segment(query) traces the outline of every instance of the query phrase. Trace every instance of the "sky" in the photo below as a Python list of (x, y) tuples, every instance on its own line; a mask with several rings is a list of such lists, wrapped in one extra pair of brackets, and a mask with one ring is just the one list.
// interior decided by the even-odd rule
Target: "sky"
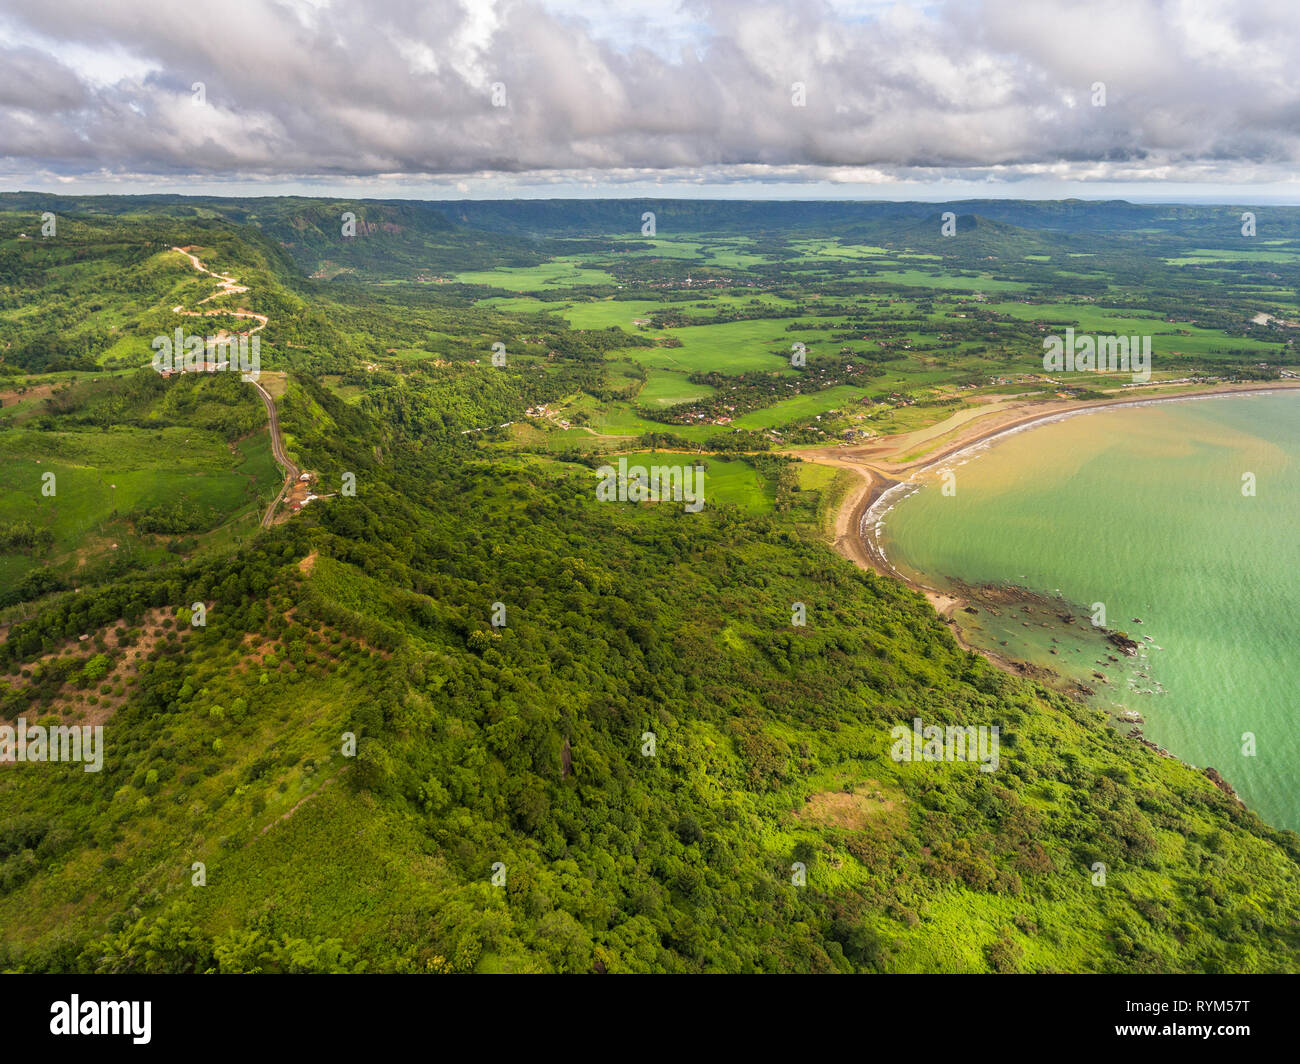
[(443, 199), (515, 196), (695, 196), (949, 200), (968, 196), (1300, 203), (1300, 22), (1294, 0), (967, 0), (887, 3), (874, 0), (284, 0), (5, 0), (0, 9), (0, 189), (80, 193), (306, 194)]

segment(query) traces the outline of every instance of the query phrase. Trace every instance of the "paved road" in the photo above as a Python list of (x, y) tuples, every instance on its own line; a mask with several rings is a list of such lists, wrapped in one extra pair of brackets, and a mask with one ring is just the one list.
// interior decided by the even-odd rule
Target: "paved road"
[(301, 472), (288, 458), (284, 449), (283, 439), (273, 398), (258, 382), (253, 381), (254, 386), (264, 402), (268, 415), (272, 451), (275, 461), (285, 470), (285, 481), (276, 497), (268, 507), (261, 521), (262, 527), (269, 527), (272, 522), (277, 508), (287, 492), (298, 478)]

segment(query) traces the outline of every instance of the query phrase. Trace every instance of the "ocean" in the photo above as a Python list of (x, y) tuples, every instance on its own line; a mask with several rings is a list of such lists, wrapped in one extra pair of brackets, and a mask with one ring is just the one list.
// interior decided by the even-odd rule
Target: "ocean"
[[(1300, 611), (1300, 392), (1173, 401), (1091, 412), (1013, 433), (926, 472), (918, 490), (905, 492), (881, 518), (879, 542), (892, 565), (922, 584), (959, 593), (974, 588), (973, 613), (957, 611), (958, 623), (971, 643), (1049, 668), (1092, 691), (1091, 700), (1117, 716), (1124, 711), (1141, 715), (1143, 736), (1190, 764), (1217, 769), (1251, 808), (1272, 825), (1300, 830), (1300, 657), (1295, 652)], [(1134, 657), (1102, 638), (1096, 620), (1140, 645)]]

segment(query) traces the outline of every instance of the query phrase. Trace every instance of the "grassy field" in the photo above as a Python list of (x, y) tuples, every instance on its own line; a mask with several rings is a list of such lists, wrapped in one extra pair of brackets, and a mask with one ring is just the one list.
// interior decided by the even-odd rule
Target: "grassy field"
[(780, 401), (736, 419), (735, 426), (744, 429), (767, 429), (827, 413), (831, 410), (862, 412), (861, 400), (867, 393), (862, 389), (850, 386), (838, 386)]
[(260, 511), (279, 488), (280, 477), (270, 451), (269, 436), (263, 432), (230, 446), (214, 431), (174, 427), (150, 430), (121, 427), (104, 432), (41, 432), (21, 430), (0, 434), (0, 522), (26, 524), (52, 532), (53, 544), (37, 556), (27, 552), (0, 555), (0, 578), (7, 587), (40, 563), (69, 575), (118, 554), (145, 561), (166, 557), (166, 539), (136, 533), (129, 518), (135, 512), (182, 502), (201, 516), (201, 525), (192, 532), (196, 545), (224, 546), (232, 536), (253, 532)]
[(701, 462), (705, 467), (704, 497), (706, 506), (731, 505), (753, 514), (765, 513), (771, 510), (775, 492), (768, 480), (745, 461), (708, 456), (685, 455), (671, 452), (652, 452), (640, 451), (608, 456), (607, 461), (616, 466), (620, 459), (626, 459), (629, 469), (634, 466), (692, 466)]
[(537, 266), (495, 269), (487, 271), (469, 271), (455, 275), (454, 279), (460, 283), (490, 286), (517, 292), (534, 291), (557, 287), (568, 287), (582, 285), (609, 285), (615, 283), (615, 279), (609, 274), (601, 270), (583, 269), (576, 259), (558, 259)]
[(646, 383), (638, 393), (637, 399), (642, 405), (665, 407), (705, 397), (714, 394), (715, 389), (707, 385), (690, 382), (685, 374), (663, 369), (656, 369), (651, 371)]

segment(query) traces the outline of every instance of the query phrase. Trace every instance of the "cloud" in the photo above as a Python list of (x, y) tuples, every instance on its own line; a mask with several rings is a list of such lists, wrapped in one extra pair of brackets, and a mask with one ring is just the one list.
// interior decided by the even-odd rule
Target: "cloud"
[(592, 19), (578, 2), (513, 0), (225, 0), (221, 5), (177, 5), (158, 0), (8, 0), (0, 37), (0, 164), (7, 173), (267, 179), (278, 176), (470, 175), (665, 174), (687, 178), (837, 181), (840, 174), (867, 175), (867, 181), (984, 175), (1003, 180), (1053, 171), (1089, 180), (1286, 174), (1300, 156), (1300, 27), (1287, 0), (1240, 5), (1233, 0), (1051, 0), (911, 5), (825, 0), (685, 0), (676, 7), (642, 1), (606, 6)]

